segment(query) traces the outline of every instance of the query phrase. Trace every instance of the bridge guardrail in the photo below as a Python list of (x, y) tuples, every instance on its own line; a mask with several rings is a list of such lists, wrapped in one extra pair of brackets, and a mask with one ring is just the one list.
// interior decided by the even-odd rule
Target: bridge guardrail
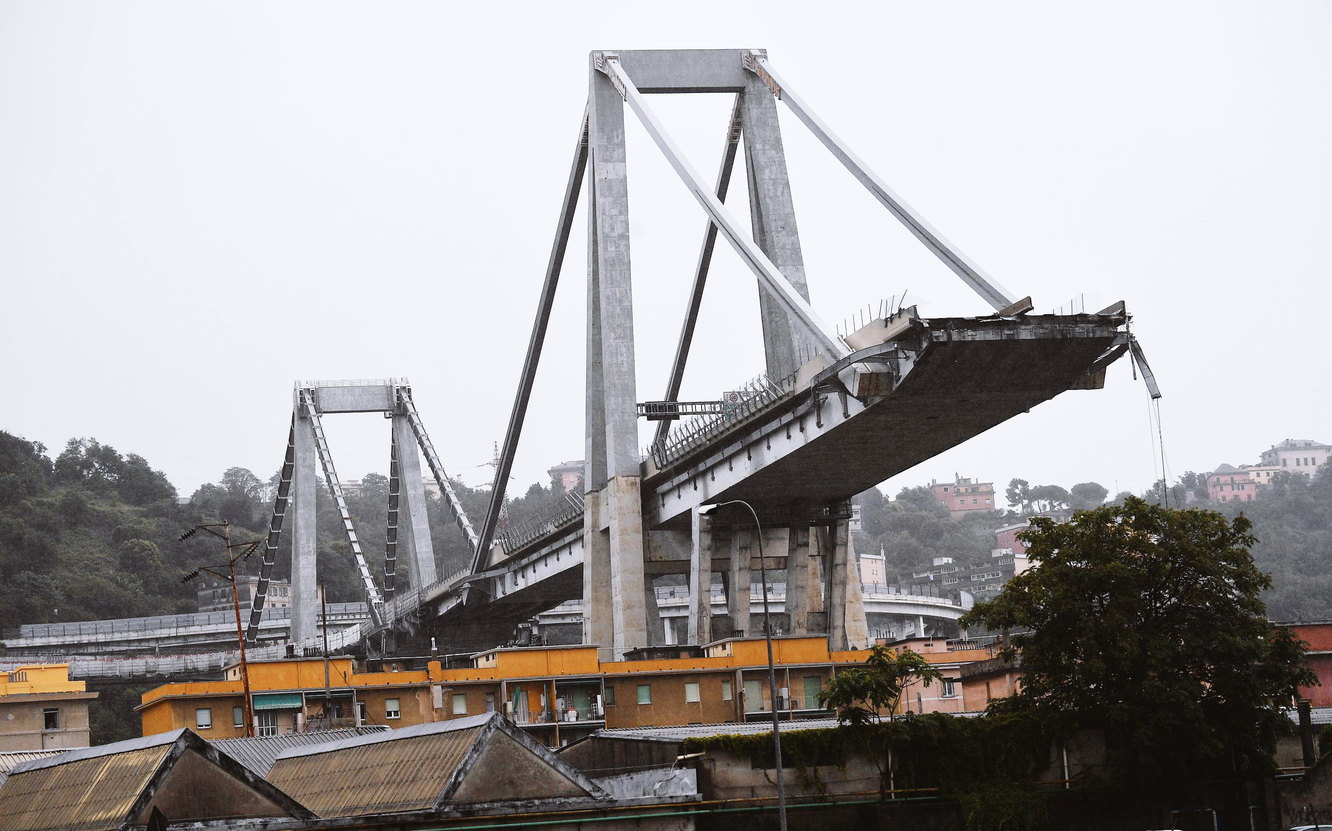
[(723, 400), (723, 410), (721, 414), (696, 416), (679, 422), (664, 439), (651, 443), (646, 452), (658, 468), (662, 468), (708, 442), (719, 434), (758, 415), (790, 394), (791, 389), (785, 385), (774, 382), (765, 375), (760, 375), (736, 390), (725, 393)]

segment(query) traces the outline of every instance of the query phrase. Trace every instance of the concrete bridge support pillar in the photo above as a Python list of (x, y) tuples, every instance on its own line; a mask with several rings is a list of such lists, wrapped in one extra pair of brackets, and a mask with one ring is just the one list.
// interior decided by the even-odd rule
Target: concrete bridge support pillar
[(599, 645), (599, 657), (603, 660), (611, 660), (613, 635), (611, 581), (607, 579), (611, 569), (609, 533), (601, 526), (601, 508), (602, 492), (595, 491), (585, 494), (583, 588), (584, 607), (583, 630), (583, 643)]
[(785, 604), (790, 624), (790, 634), (795, 635), (807, 635), (811, 593), (819, 591), (818, 583), (810, 581), (811, 572), (809, 550), (809, 526), (795, 526), (788, 530), (788, 544), (786, 590), (786, 599)]
[(712, 557), (712, 520), (695, 509), (692, 513), (691, 552), (689, 579), (689, 601), (688, 642), (694, 646), (712, 641), (711, 613)]
[(826, 531), (827, 587), (826, 593), (829, 649), (834, 650), (868, 647), (868, 632), (858, 574), (855, 564), (854, 547), (849, 534), (849, 519), (837, 519)]
[(752, 584), (751, 573), (752, 541), (753, 533), (734, 528), (731, 535), (730, 579), (727, 588), (728, 613), (731, 619), (734, 633), (743, 633), (746, 637), (756, 636), (750, 626), (750, 612)]
[[(406, 536), (410, 580), (413, 588), (419, 589), (437, 581), (436, 567), (427, 514), (427, 502), (424, 488), (417, 442), (407, 416), (395, 414), (392, 419), (393, 438), (397, 448), (401, 494), (399, 521), (400, 536)], [(404, 528), (408, 533), (402, 535)]]
[(295, 642), (317, 635), (318, 583), (316, 567), (316, 457), (315, 438), (312, 423), (298, 413), (295, 423), (295, 445), (292, 495), (295, 510), (293, 533), (291, 575), (291, 626), (290, 639)]
[[(589, 66), (590, 80), (588, 139), (589, 238), (588, 263), (587, 490), (601, 490), (597, 522), (584, 524), (596, 528), (595, 540), (588, 540), (588, 562), (610, 558), (604, 570), (585, 572), (585, 580), (610, 580), (610, 641), (596, 640), (601, 647), (610, 647), (616, 659), (629, 650), (647, 645), (644, 593), (644, 537), (642, 525), (638, 438), (628, 200), (623, 100), (607, 77), (596, 70), (594, 60)], [(606, 600), (598, 593), (586, 601), (592, 621), (599, 621), (603, 612), (593, 607)], [(600, 528), (608, 529), (605, 558), (598, 551)]]
[[(754, 241), (807, 302), (809, 295), (778, 118), (776, 99), (760, 79), (751, 72), (741, 99), (741, 119)], [(761, 281), (759, 291), (767, 370), (770, 377), (780, 379), (794, 372), (801, 364), (801, 357), (812, 354), (814, 341), (801, 323), (792, 320)]]

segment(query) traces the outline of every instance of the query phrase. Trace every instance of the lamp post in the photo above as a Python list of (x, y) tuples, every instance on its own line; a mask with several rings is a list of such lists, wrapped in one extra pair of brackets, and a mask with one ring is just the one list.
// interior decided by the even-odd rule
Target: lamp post
[[(768, 593), (768, 583), (766, 571), (766, 561), (763, 549), (762, 530), (757, 513), (751, 504), (743, 500), (730, 500), (712, 504), (707, 510), (709, 511), (730, 505), (742, 505), (748, 510), (755, 524), (758, 543), (761, 577), (763, 585), (763, 608), (771, 706), (779, 817), (779, 826), (781, 831), (787, 831), (787, 819), (784, 793), (783, 774), (776, 679)], [(738, 587), (732, 586), (732, 591), (736, 591)], [(747, 595), (744, 602), (748, 602)]]
[(223, 540), (227, 562), (226, 572), (207, 566), (201, 566), (183, 577), (181, 582), (189, 582), (204, 572), (227, 581), (231, 584), (240, 655), (240, 663), (243, 691), (243, 711), (247, 738), (254, 736), (251, 709), (251, 696), (246, 659), (244, 635), (240, 615), (238, 593), (236, 582), (236, 563), (247, 558), (256, 550), (262, 539), (244, 543), (231, 543), (228, 521), (215, 524), (202, 524), (188, 530), (181, 535), (180, 541), (188, 539), (201, 530)]

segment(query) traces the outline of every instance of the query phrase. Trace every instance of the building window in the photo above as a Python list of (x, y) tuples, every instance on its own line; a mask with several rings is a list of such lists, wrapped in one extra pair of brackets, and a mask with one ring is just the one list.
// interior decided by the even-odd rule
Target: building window
[(952, 679), (942, 679), (941, 683), (942, 689), (941, 693), (943, 697), (952, 697), (956, 695), (955, 681)]
[(212, 728), (211, 708), (196, 708), (196, 729), (203, 730), (207, 730)]
[(637, 686), (637, 698), (638, 704), (651, 704), (651, 686), (647, 684), (641, 684)]
[(490, 713), (495, 711), (495, 694), (489, 692), (485, 694), (486, 712)]
[(265, 710), (257, 713), (258, 728), (257, 735), (261, 737), (274, 736), (278, 735), (277, 711), (271, 710)]
[(701, 701), (700, 692), (700, 686), (698, 682), (686, 682), (684, 685), (686, 703), (696, 703)]
[(387, 698), (385, 701), (385, 717), (388, 719), (397, 719), (401, 717), (400, 708), (400, 699), (396, 698)]
[(465, 693), (455, 693), (452, 697), (452, 713), (455, 715), (465, 715), (467, 712), (467, 697)]
[(43, 710), (44, 726), (43, 730), (56, 730), (60, 729), (59, 708), (46, 708)]
[(241, 706), (235, 706), (233, 709), (233, 727), (238, 728), (244, 728), (244, 708)]
[(604, 690), (604, 703), (608, 706), (613, 706), (615, 703), (615, 687), (611, 686), (606, 686)]
[(732, 693), (731, 682), (728, 680), (723, 680), (721, 686), (721, 697), (723, 701), (728, 701), (732, 700)]

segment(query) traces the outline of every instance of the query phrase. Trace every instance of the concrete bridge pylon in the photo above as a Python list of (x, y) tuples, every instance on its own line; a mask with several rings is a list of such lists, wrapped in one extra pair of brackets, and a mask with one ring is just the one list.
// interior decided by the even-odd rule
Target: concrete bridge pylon
[[(372, 381), (309, 381), (296, 383), (287, 452), (281, 472), (263, 561), (246, 635), (248, 644), (255, 644), (286, 514), (293, 512), (291, 580), (291, 641), (298, 642), (316, 637), (319, 606), (316, 555), (316, 496), (317, 464), (340, 518), (344, 534), (355, 560), (373, 625), (384, 626), (384, 604), (395, 593), (399, 554), (406, 562), (408, 580), (417, 588), (435, 583), (437, 574), (427, 514), (427, 502), (420, 460), (422, 455), (465, 537), (474, 545), (477, 536), (444, 471), (413, 402), (410, 385), (404, 378)], [(391, 420), (389, 491), (383, 584), (372, 574), (353, 523), (322, 424), (324, 415), (344, 413), (381, 413)]]

